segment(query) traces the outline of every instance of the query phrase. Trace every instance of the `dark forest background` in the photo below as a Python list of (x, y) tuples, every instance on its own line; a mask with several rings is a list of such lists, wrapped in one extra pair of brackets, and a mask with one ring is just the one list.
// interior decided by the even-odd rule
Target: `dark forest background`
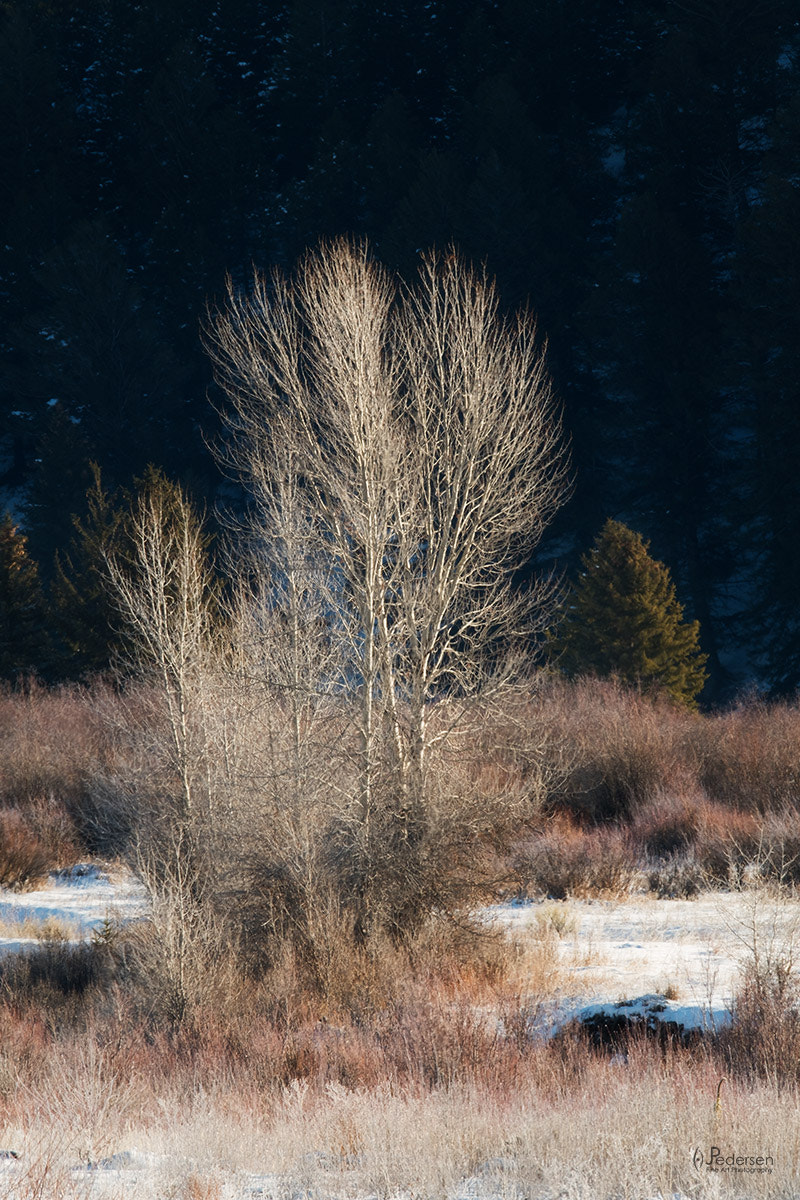
[[(198, 336), (207, 305), (222, 293), (226, 271), (245, 286), (252, 266), (288, 265), (323, 234), (367, 234), (381, 260), (409, 275), (422, 248), (453, 242), (497, 276), (505, 305), (531, 304), (550, 343), (550, 364), (572, 442), (575, 493), (537, 554), (572, 569), (609, 515), (651, 538), (652, 553), (669, 565), (688, 616), (699, 619), (711, 675), (707, 698), (723, 698), (751, 680), (785, 693), (800, 683), (800, 15), (796, 0), (436, 0), (376, 5), (369, 0), (142, 0), (4, 0), (0, 5), (0, 487), (16, 508), (46, 587), (58, 584), (56, 561), (75, 559), (75, 517), (89, 522), (86, 494), (96, 462), (110, 496), (155, 464), (212, 507), (221, 485), (204, 440), (214, 435), (211, 369)], [(62, 675), (84, 668), (80, 656), (60, 663)]]

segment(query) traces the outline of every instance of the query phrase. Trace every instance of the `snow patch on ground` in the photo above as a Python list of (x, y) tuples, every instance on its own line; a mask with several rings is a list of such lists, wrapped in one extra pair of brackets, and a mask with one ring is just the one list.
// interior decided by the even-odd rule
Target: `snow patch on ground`
[[(83, 863), (50, 875), (45, 886), (28, 891), (12, 891), (0, 887), (0, 954), (17, 951), (37, 944), (35, 926), (56, 926), (67, 931), (73, 941), (85, 940), (106, 921), (123, 922), (145, 916), (148, 910), (145, 888), (131, 873), (120, 867), (105, 867), (92, 863)], [(24, 936), (15, 936), (14, 926), (25, 926)]]
[(741, 893), (711, 892), (689, 901), (640, 896), (609, 900), (511, 902), (483, 910), (488, 921), (520, 937), (535, 936), (543, 920), (554, 915), (559, 927), (569, 930), (559, 939), (559, 957), (573, 984), (572, 994), (559, 1000), (555, 1028), (575, 1017), (590, 1016), (604, 1008), (619, 1015), (620, 1002), (635, 1002), (646, 1007), (654, 995), (665, 1005), (663, 1019), (679, 1023), (686, 1029), (715, 1030), (728, 1022), (737, 983), (756, 946), (762, 955), (779, 953), (782, 947), (800, 946), (800, 900), (747, 891)]

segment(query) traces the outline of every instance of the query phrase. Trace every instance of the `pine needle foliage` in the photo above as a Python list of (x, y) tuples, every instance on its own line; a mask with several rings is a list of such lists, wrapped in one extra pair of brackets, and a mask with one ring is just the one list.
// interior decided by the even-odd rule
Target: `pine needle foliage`
[(698, 621), (686, 621), (667, 567), (649, 555), (649, 542), (620, 522), (608, 519), (590, 552), (582, 558), (583, 572), (567, 603), (567, 610), (557, 634), (551, 641), (551, 650), (560, 667), (569, 674), (593, 673), (599, 676), (614, 676), (633, 684), (664, 691), (681, 705), (694, 710), (707, 676), (705, 669), (707, 656), (700, 650)]
[(125, 636), (120, 630), (121, 620), (107, 581), (106, 559), (108, 555), (121, 553), (129, 537), (131, 496), (121, 491), (111, 495), (104, 489), (99, 465), (91, 463), (93, 481), (86, 494), (86, 514), (72, 517), (74, 529), (72, 540), (64, 553), (55, 553), (55, 576), (51, 591), (64, 673), (73, 675), (106, 670), (112, 658), (125, 644)]
[(13, 678), (18, 675), (43, 670), (49, 649), (49, 641), (45, 606), (36, 561), (30, 557), (27, 548), (27, 539), (7, 511), (0, 524), (0, 677)]

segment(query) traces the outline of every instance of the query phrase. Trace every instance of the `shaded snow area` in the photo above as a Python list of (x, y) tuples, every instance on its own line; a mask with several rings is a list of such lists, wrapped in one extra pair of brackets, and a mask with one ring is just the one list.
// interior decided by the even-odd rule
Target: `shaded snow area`
[[(202, 1184), (182, 1186), (180, 1180), (187, 1165), (171, 1157), (138, 1150), (130, 1150), (114, 1154), (87, 1166), (77, 1165), (63, 1178), (64, 1200), (141, 1200), (288, 1200), (311, 1200), (311, 1193), (304, 1189), (293, 1190), (287, 1187), (286, 1180), (276, 1175), (239, 1176), (235, 1182), (215, 1181), (206, 1187)], [(26, 1200), (39, 1194), (38, 1189), (27, 1189), (24, 1160), (0, 1148), (0, 1197), (4, 1200)], [(473, 1195), (453, 1196), (450, 1200), (477, 1200)]]
[(83, 863), (51, 875), (45, 886), (31, 891), (17, 892), (0, 888), (0, 953), (14, 952), (36, 945), (44, 937), (62, 936), (65, 940), (76, 941), (84, 940), (107, 921), (124, 922), (147, 914), (146, 891), (134, 876), (120, 868), (104, 868), (96, 864)]
[[(282, 1177), (261, 1175), (226, 1183), (216, 1180), (206, 1187), (201, 1183), (183, 1188), (179, 1182), (181, 1164), (167, 1157), (134, 1150), (115, 1154), (88, 1167), (76, 1166), (70, 1173), (71, 1178), (63, 1180), (64, 1200), (122, 1200), (216, 1200), (312, 1200), (312, 1193), (304, 1189), (290, 1190)], [(39, 1192), (25, 1189), (23, 1164), (8, 1153), (0, 1150), (0, 1197), (4, 1200), (26, 1200)], [(476, 1200), (475, 1193), (461, 1197), (452, 1196), (452, 1200)]]
[(760, 891), (736, 893), (708, 893), (695, 900), (672, 900), (640, 896), (615, 900), (516, 903), (494, 906), (486, 911), (487, 919), (521, 938), (540, 936), (543, 926), (559, 930), (558, 955), (566, 974), (568, 992), (556, 1002), (551, 1027), (556, 1029), (572, 1018), (584, 1020), (600, 1014), (651, 1015), (662, 1021), (674, 1022), (686, 1030), (716, 1030), (729, 1021), (732, 1001), (739, 980), (757, 953), (763, 964), (800, 945), (800, 901), (772, 897)]

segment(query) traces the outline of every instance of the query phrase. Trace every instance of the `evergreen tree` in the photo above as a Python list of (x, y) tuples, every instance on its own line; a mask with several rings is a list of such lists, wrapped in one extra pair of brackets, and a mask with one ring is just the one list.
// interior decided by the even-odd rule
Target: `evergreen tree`
[(25, 537), (7, 511), (0, 525), (0, 677), (13, 678), (19, 674), (41, 670), (46, 664), (49, 640), (45, 604), (35, 561), (28, 556)]
[[(110, 494), (104, 487), (100, 467), (94, 462), (90, 465), (93, 481), (86, 493), (86, 507), (82, 516), (72, 516), (73, 536), (66, 550), (55, 555), (55, 573), (51, 590), (54, 625), (58, 643), (57, 669), (61, 675), (71, 677), (104, 670), (129, 652), (130, 640), (110, 581), (109, 558), (132, 577), (136, 574), (136, 551), (133, 541), (133, 516), (138, 505), (147, 499), (158, 503), (168, 522), (176, 522), (186, 502), (186, 494), (181, 485), (167, 477), (161, 469), (149, 464), (141, 476), (134, 479), (131, 488), (119, 488)], [(203, 548), (208, 551), (212, 537), (204, 535)]]
[(568, 605), (568, 611), (551, 646), (558, 663), (569, 673), (594, 672), (602, 676), (614, 675), (628, 682), (657, 687), (679, 702), (693, 709), (706, 679), (705, 658), (699, 647), (699, 622), (686, 622), (667, 567), (649, 556), (649, 545), (640, 535), (618, 522), (608, 519), (589, 554), (583, 557), (583, 572)]
[(91, 463), (93, 481), (87, 492), (87, 511), (83, 517), (73, 516), (74, 534), (68, 548), (55, 556), (55, 575), (51, 591), (55, 629), (58, 636), (61, 673), (72, 676), (106, 669), (123, 639), (120, 630), (121, 620), (108, 586), (106, 555), (123, 553), (128, 535), (130, 497), (127, 493), (110, 495), (104, 490), (99, 465)]
[(50, 585), (56, 548), (67, 545), (73, 529), (72, 514), (81, 510), (87, 487), (91, 479), (89, 464), (90, 454), (83, 426), (72, 421), (61, 402), (46, 406), (38, 422), (41, 433), (36, 446), (37, 456), (23, 508), (23, 519), (33, 556), (40, 565), (45, 587)]

